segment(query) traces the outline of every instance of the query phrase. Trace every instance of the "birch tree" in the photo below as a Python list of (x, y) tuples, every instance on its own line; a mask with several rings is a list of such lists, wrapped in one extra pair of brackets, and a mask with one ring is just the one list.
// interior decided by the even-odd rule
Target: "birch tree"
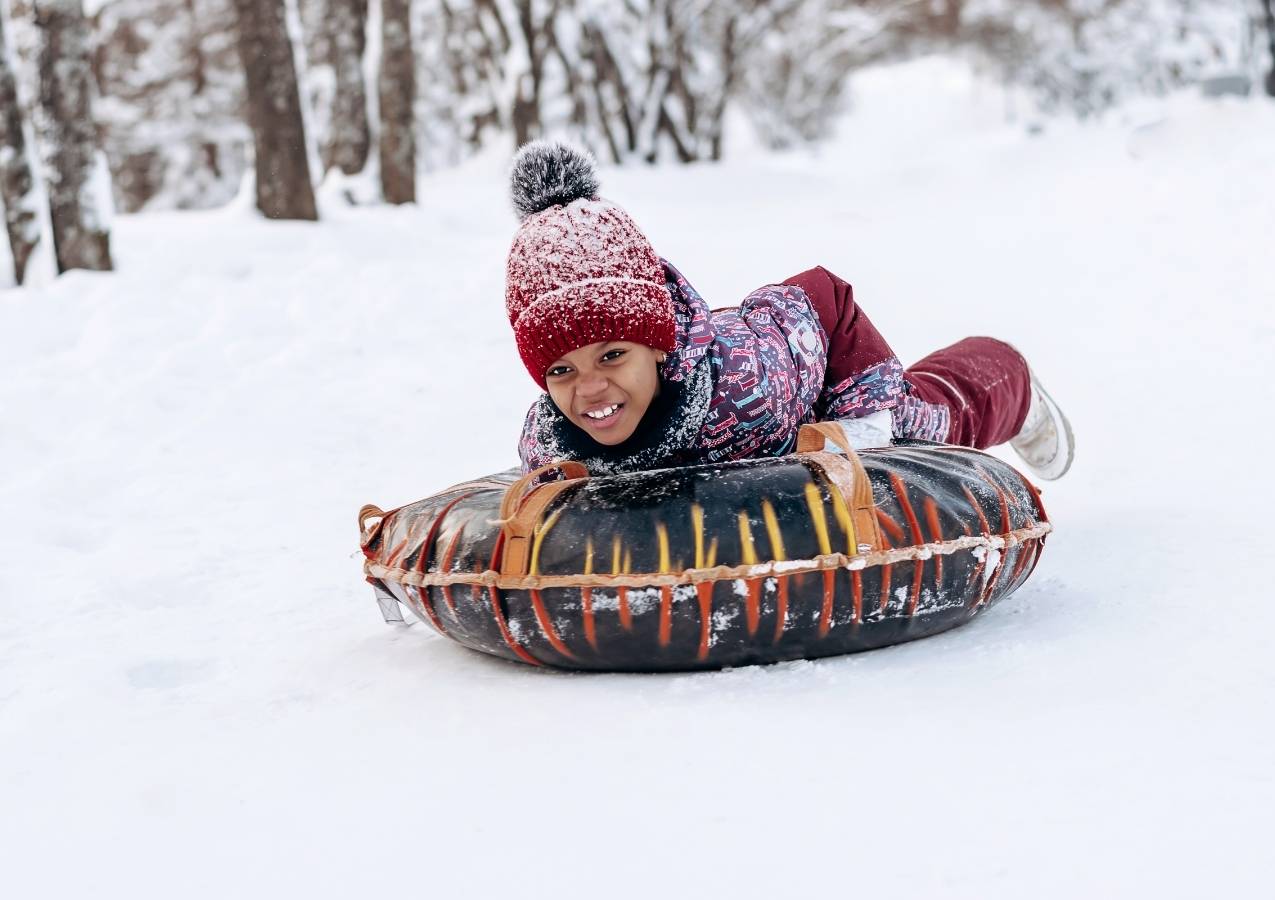
[(27, 264), (39, 243), (40, 231), (37, 207), (38, 194), (24, 132), (24, 119), (17, 95), (17, 87), (5, 32), (3, 5), (0, 3), (0, 202), (5, 212), (5, 223), (12, 255), (16, 282), (20, 285), (24, 280)]
[(380, 67), (378, 77), (378, 103), (380, 111), (379, 160), (383, 198), (389, 203), (396, 204), (416, 202), (416, 163), (413, 108), (415, 97), (415, 59), (412, 45), (411, 0), (382, 0), (382, 43)]
[(238, 48), (245, 74), (249, 123), (254, 137), (257, 208), (269, 218), (317, 220), (317, 212), (310, 174), (293, 48), (287, 28), (285, 0), (235, 0)]
[(108, 180), (104, 165), (97, 165), (97, 142), (92, 110), (91, 34), (80, 0), (37, 0), (34, 4), (35, 23), (39, 31), (38, 75), (39, 89), (37, 130), (44, 149), (45, 168), (56, 259), (59, 273), (71, 269), (110, 270), (112, 266), (107, 218), (109, 197), (97, 179)]

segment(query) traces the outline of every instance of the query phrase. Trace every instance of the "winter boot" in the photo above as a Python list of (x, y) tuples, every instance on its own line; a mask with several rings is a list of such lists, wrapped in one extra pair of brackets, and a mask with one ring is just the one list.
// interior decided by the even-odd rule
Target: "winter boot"
[(1067, 419), (1033, 373), (1031, 377), (1032, 394), (1028, 413), (1018, 434), (1010, 440), (1011, 447), (1024, 461), (1036, 476), (1043, 480), (1056, 480), (1068, 471), (1074, 458), (1074, 434)]

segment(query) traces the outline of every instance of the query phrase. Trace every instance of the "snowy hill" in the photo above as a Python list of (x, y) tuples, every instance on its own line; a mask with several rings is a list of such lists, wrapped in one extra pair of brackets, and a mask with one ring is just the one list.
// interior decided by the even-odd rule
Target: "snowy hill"
[(0, 290), (0, 534), (9, 562), (0, 572), (0, 838), (10, 897), (645, 897), (810, 895), (892, 897), (1260, 896), (1274, 875), (1267, 848), (1275, 828), (1274, 608), (1268, 595), (1273, 492), (1266, 468), (1275, 404), (1275, 103), (1176, 96), (1087, 127), (1055, 122), (1037, 137), (1003, 121), (1004, 98), (951, 63), (933, 60), (868, 73), (839, 137), (816, 154), (744, 154), (719, 167), (603, 170), (603, 193), (625, 207), (714, 306), (817, 263), (840, 273), (906, 363), (968, 334), (995, 334), (1021, 348), (1077, 426), (1076, 467), (1044, 495), (1056, 529), (1032, 582), (978, 621), (941, 637), (854, 657), (688, 676), (580, 676), (533, 670), (475, 655), (426, 630), (384, 627), (360, 572), (354, 512), (368, 500), (389, 508), (513, 462), (520, 418), (536, 392), (519, 364), (502, 308), (504, 256), (514, 229), (498, 155), (423, 181), (418, 209), (347, 209), (328, 199), (322, 224), (265, 223), (243, 209), (120, 217), (115, 224), (116, 274), (73, 273), (42, 289)]

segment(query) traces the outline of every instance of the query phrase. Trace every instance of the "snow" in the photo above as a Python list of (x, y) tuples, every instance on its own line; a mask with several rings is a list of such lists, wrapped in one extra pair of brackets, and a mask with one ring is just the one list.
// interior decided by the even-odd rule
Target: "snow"
[(521, 367), (502, 308), (504, 259), (514, 228), (500, 153), (422, 179), (419, 206), (367, 209), (327, 203), (322, 224), (267, 222), (243, 210), (122, 215), (114, 221), (115, 274), (73, 272), (41, 287), (0, 290), (0, 534), (8, 562), (0, 572), (0, 837), (12, 896), (246, 897), (519, 896), (785, 896), (792, 893), (894, 897), (1258, 896), (1275, 875), (1267, 848), (1275, 828), (1270, 483), (1273, 312), (1270, 239), (1275, 227), (1275, 103), (1180, 94), (1089, 125), (1051, 121), (1037, 137), (1001, 121), (1004, 98), (954, 64), (933, 60), (865, 73), (840, 137), (816, 154), (744, 155), (718, 167), (602, 169), (603, 187), (715, 306), (819, 262), (852, 281), (862, 306), (907, 362), (967, 334), (992, 333), (1018, 345), (1077, 427), (1076, 466), (1043, 493), (1055, 527), (1038, 571), (1019, 592), (969, 625), (940, 637), (853, 657), (695, 675), (583, 676), (533, 670), (471, 653), (420, 626), (385, 627), (360, 572), (354, 513), (368, 500), (389, 507), (513, 463), (521, 419), (536, 390)]

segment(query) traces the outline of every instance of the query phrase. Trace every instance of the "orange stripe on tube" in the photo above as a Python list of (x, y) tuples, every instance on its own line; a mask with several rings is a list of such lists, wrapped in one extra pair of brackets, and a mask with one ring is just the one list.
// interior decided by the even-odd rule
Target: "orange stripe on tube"
[[(701, 632), (698, 653), (698, 659), (702, 661), (707, 658), (710, 646), (711, 635), (712, 602), (714, 586), (713, 582), (702, 582), (696, 586), (701, 619)], [(715, 565), (718, 541), (715, 536), (710, 544), (706, 558), (702, 560), (697, 559), (697, 568), (711, 568)]]
[(823, 591), (822, 604), (818, 628), (818, 634), (820, 638), (826, 637), (831, 628), (835, 597), (834, 589), (835, 585), (835, 573), (832, 569), (823, 570)]
[[(622, 548), (622, 542), (619, 535), (614, 535), (612, 541), (612, 575), (628, 574), (632, 556)], [(621, 626), (627, 630), (631, 627), (631, 614), (627, 597), (627, 587), (618, 586), (617, 593), (618, 610)]]
[[(892, 576), (892, 564), (887, 564), (882, 567), (881, 574), (881, 587), (878, 612), (884, 614), (887, 609)], [(888, 537), (882, 536), (885, 544), (885, 549), (892, 549)], [(862, 620), (856, 617), (856, 622)]]
[(1035, 503), (1036, 510), (1039, 514), (1041, 522), (1049, 522), (1049, 518), (1044, 508), (1043, 502), (1040, 492), (1030, 480), (1024, 478), (1023, 480)]
[(701, 621), (700, 638), (697, 655), (697, 659), (702, 661), (707, 658), (710, 646), (713, 582), (700, 582), (696, 587)]
[[(540, 590), (532, 589), (530, 593), (534, 614), (543, 633), (555, 651), (570, 659), (576, 658), (563, 642), (547, 612)], [(552, 529), (562, 514), (561, 507), (541, 523), (537, 524), (534, 529), (529, 574), (533, 576), (539, 574), (539, 557), (544, 538)]]
[(538, 666), (544, 665), (515, 641), (508, 627), (500, 605), (500, 599), (497, 589), (494, 585), (489, 587), (489, 595), (494, 617), (504, 641), (517, 656), (525, 662)]
[(881, 615), (887, 611), (892, 579), (893, 564), (887, 564), (882, 567), (882, 580), (878, 611)]
[(881, 525), (896, 541), (900, 541), (904, 540), (904, 533), (902, 528), (894, 519), (881, 509), (877, 508), (876, 513), (878, 521)]
[[(975, 467), (982, 479), (999, 492), (1003, 491), (1001, 485), (995, 480), (991, 476), (982, 466), (976, 465)], [(1019, 500), (1011, 494), (1006, 494), (1009, 503), (1016, 510), (1022, 512), (1023, 508)], [(1006, 531), (1011, 530), (1007, 524)]]
[(911, 593), (906, 609), (906, 614), (910, 617), (914, 615), (919, 602), (919, 598), (922, 585), (924, 566), (924, 560), (916, 559), (913, 564), (915, 569)]
[(967, 486), (962, 485), (962, 489), (966, 497), (972, 508), (976, 513), (979, 519), (981, 530), (984, 535), (990, 535), (992, 531), (981, 504)]
[[(464, 529), (463, 523), (449, 543), (440, 566), (440, 572), (447, 573), (450, 569), (453, 561), (456, 548)], [(451, 592), (451, 585), (443, 584), (442, 589), (443, 597), (451, 613), (455, 616), (456, 608)]]
[(550, 644), (558, 653), (570, 659), (576, 658), (562, 641), (548, 614), (539, 590), (531, 590), (530, 593), (534, 611), (537, 621)]
[[(889, 477), (897, 498), (904, 513), (910, 529), (914, 546), (926, 543), (918, 520), (907, 493), (906, 486), (898, 474), (892, 472)], [(918, 604), (924, 569), (924, 560), (918, 559), (913, 561), (914, 571), (912, 590), (906, 609), (907, 616), (913, 615)]]
[(1012, 529), (1012, 523), (1010, 517), (1007, 500), (1007, 496), (1003, 490), (997, 487), (997, 492), (1000, 502), (1000, 509), (1002, 517), (1002, 521), (1003, 533), (1008, 534)]
[[(820, 553), (826, 556), (832, 553), (825, 507), (822, 495), (814, 483), (810, 482), (805, 485), (805, 496), (813, 524)], [(831, 627), (835, 598), (835, 573), (829, 569), (823, 571), (823, 597), (817, 635), (822, 638), (827, 635)]]
[[(937, 506), (932, 497), (927, 496), (924, 501), (924, 512), (931, 535), (931, 540), (936, 543), (940, 543), (944, 540), (938, 516)], [(936, 583), (941, 590), (943, 578), (943, 557), (937, 554), (934, 556), (936, 569)]]
[(420, 553), (415, 567), (417, 571), (425, 573), (431, 549), (436, 540), (438, 532), (445, 517), (457, 504), (471, 496), (475, 492), (470, 492), (457, 497), (444, 506), (435, 518), (424, 541), (421, 546)]
[[(431, 623), (439, 633), (445, 636), (449, 636), (447, 631), (444, 627), (433, 606), (428, 587), (417, 587), (415, 588), (419, 604)], [(414, 586), (408, 586), (410, 590)]]

